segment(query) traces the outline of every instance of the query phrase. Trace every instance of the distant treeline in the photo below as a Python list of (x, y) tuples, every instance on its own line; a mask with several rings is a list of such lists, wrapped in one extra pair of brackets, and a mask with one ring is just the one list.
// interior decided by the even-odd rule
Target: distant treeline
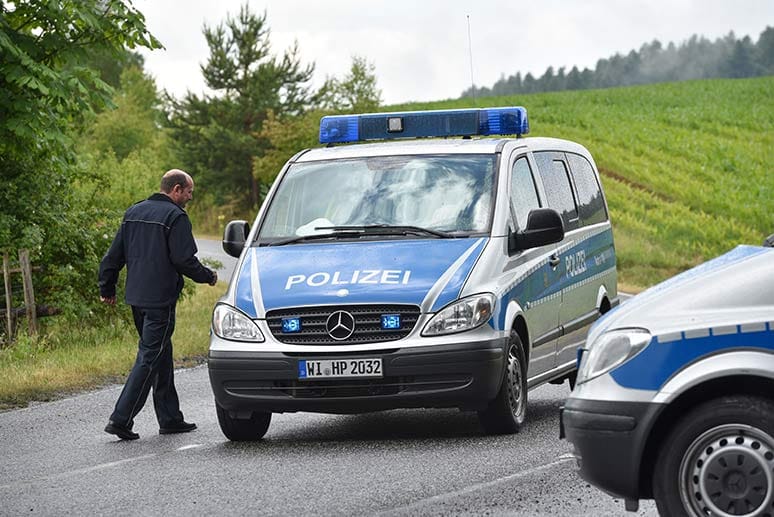
[(550, 66), (539, 79), (528, 73), (522, 77), (521, 71), (508, 77), (501, 77), (491, 88), (481, 87), (470, 88), (462, 93), (462, 97), (479, 97), (568, 90), (578, 90), (696, 79), (717, 78), (737, 78), (774, 75), (774, 28), (766, 27), (755, 44), (748, 35), (738, 40), (733, 32), (713, 42), (703, 37), (695, 35), (678, 46), (671, 42), (665, 48), (658, 40), (642, 45), (639, 51), (633, 50), (626, 55), (617, 54), (607, 59), (599, 59), (594, 70), (585, 68), (581, 71), (575, 65), (568, 73), (563, 66), (557, 70)]

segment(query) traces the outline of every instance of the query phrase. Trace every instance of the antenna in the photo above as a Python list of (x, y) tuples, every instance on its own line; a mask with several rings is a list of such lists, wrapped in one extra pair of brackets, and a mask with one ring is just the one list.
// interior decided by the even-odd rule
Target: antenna
[(471, 79), (471, 90), (472, 98), (475, 99), (476, 95), (474, 82), (473, 67), (473, 63), (472, 44), (471, 39), (470, 20), (470, 16), (466, 14), (467, 20), (468, 33), (469, 47), (470, 71)]

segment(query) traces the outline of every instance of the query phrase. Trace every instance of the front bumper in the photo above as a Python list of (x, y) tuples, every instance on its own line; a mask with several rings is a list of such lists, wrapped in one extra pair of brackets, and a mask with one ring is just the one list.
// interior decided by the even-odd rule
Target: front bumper
[(580, 471), (583, 478), (614, 496), (634, 500), (646, 497), (640, 490), (640, 466), (642, 455), (650, 430), (658, 415), (664, 406), (660, 404), (637, 402), (604, 401), (577, 399), (570, 397), (561, 410), (560, 420), (561, 426), (560, 435), (572, 443), (579, 458)]
[[(355, 413), (401, 408), (428, 407), (457, 407), (463, 409), (481, 409), (496, 396), (503, 378), (506, 338), (498, 338), (485, 341), (395, 349), (370, 352), (308, 353), (210, 351), (208, 361), (210, 379), (216, 402), (225, 409), (237, 411)], [(329, 359), (355, 357), (382, 358), (384, 378), (364, 378), (319, 380), (298, 380), (298, 360), (303, 359)]]

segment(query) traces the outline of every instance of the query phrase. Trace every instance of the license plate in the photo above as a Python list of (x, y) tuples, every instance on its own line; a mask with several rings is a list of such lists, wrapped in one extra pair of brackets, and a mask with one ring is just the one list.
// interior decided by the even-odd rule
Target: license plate
[(382, 362), (382, 358), (359, 358), (355, 359), (306, 360), (299, 360), (298, 365), (298, 378), (302, 380), (307, 379), (317, 379), (347, 377), (383, 377)]

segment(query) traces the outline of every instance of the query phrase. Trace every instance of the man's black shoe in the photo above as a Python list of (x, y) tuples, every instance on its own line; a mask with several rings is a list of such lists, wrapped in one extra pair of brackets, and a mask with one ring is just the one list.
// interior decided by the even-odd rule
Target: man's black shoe
[(196, 429), (197, 427), (195, 423), (190, 423), (184, 421), (165, 427), (159, 428), (159, 434), (167, 434), (184, 433), (192, 431)]
[(134, 432), (130, 428), (116, 423), (110, 420), (105, 428), (105, 432), (112, 434), (117, 436), (123, 440), (135, 440), (139, 438), (139, 434)]

